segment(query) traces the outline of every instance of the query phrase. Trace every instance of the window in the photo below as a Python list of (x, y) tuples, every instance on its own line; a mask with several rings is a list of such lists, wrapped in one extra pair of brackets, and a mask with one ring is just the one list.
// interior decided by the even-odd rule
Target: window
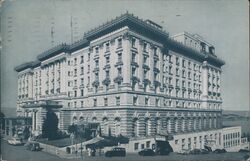
[(74, 58), (74, 65), (77, 65), (77, 58)]
[(154, 49), (154, 56), (157, 56), (157, 47), (154, 47), (153, 51)]
[(144, 149), (145, 147), (145, 145), (143, 144), (141, 144), (141, 149)]
[(133, 105), (137, 105), (137, 97), (135, 95), (133, 98)]
[(110, 51), (109, 43), (106, 43), (106, 52)]
[(145, 105), (148, 106), (149, 99), (147, 98), (145, 98)]
[(98, 81), (99, 79), (99, 73), (97, 73), (99, 72), (95, 73), (95, 80)]
[(74, 86), (77, 86), (77, 80), (74, 80)]
[(70, 60), (68, 61), (68, 65), (71, 65)]
[(84, 78), (81, 78), (81, 85), (84, 85)]
[(177, 145), (178, 144), (178, 140), (175, 140), (175, 144)]
[(179, 65), (179, 59), (180, 58), (176, 57), (176, 65)]
[(77, 97), (77, 91), (74, 91), (74, 97)]
[(132, 38), (132, 48), (135, 48), (136, 39), (134, 38)]
[(77, 76), (77, 69), (74, 69), (74, 76)]
[(88, 65), (88, 74), (90, 71), (90, 65)]
[(147, 50), (147, 43), (144, 43), (143, 46), (143, 51), (146, 52)]
[(116, 105), (119, 106), (120, 104), (120, 97), (116, 97)]
[(134, 143), (134, 150), (138, 150), (139, 146), (139, 143)]
[(146, 64), (147, 64), (147, 56), (144, 56), (143, 59), (143, 63)]
[(90, 61), (90, 53), (88, 53), (88, 61)]
[(97, 60), (95, 61), (96, 67), (97, 68), (99, 68), (99, 60)]
[(136, 70), (136, 68), (132, 68), (132, 76), (135, 76)]
[(93, 106), (96, 107), (97, 105), (97, 99), (93, 99)]
[(150, 141), (147, 141), (146, 144), (146, 148), (150, 148)]
[(106, 72), (106, 78), (109, 78), (110, 76), (109, 72), (110, 74), (109, 70), (107, 71)]
[(84, 58), (85, 57), (81, 56), (81, 63), (80, 61), (81, 64), (84, 63)]
[(88, 86), (90, 83), (90, 77), (88, 75)]
[(122, 74), (122, 69), (120, 68), (118, 68), (118, 76), (121, 76)]
[(122, 53), (118, 53), (118, 62), (122, 62)]
[(106, 58), (106, 64), (109, 64), (110, 62), (110, 57), (108, 55)]
[(95, 49), (97, 55), (99, 52), (99, 48), (97, 47)]
[(84, 102), (82, 100), (81, 102), (81, 107), (85, 106), (84, 105)]
[(157, 97), (155, 101), (157, 102), (155, 102), (157, 107), (159, 106), (159, 99)]
[(179, 70), (180, 69), (176, 68), (176, 76), (179, 76)]
[(81, 75), (85, 74), (84, 73), (84, 67), (81, 67)]
[(131, 62), (135, 62), (136, 60), (136, 54), (134, 53), (132, 53), (132, 58)]
[(118, 41), (118, 48), (121, 48), (122, 46), (122, 38), (119, 38)]
[(106, 98), (104, 98), (104, 106), (108, 106), (108, 99)]
[(182, 67), (185, 68), (185, 61), (186, 60), (182, 59)]
[(82, 88), (81, 90), (81, 96), (85, 95), (84, 94), (84, 90)]
[(74, 105), (75, 109), (77, 106), (77, 102), (75, 100)]

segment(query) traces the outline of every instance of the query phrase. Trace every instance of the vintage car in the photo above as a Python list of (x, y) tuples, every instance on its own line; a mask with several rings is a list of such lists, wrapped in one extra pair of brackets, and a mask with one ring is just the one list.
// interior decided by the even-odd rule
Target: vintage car
[(117, 147), (116, 147), (111, 150), (106, 152), (105, 155), (106, 157), (119, 156), (126, 156), (126, 152), (125, 148)]
[(144, 149), (140, 151), (137, 153), (141, 156), (154, 156), (155, 154), (155, 152), (151, 149)]
[(14, 138), (16, 137), (9, 139), (8, 142), (10, 145), (16, 145), (14, 146), (19, 145), (23, 145), (22, 139), (20, 138)]

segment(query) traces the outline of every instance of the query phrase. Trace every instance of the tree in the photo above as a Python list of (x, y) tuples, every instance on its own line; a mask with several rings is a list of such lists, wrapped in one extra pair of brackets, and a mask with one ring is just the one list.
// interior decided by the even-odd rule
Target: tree
[(48, 140), (52, 140), (57, 138), (58, 134), (58, 119), (56, 115), (53, 111), (49, 110), (48, 112), (47, 110), (46, 117), (45, 116), (44, 121), (42, 127), (42, 137), (44, 138), (48, 138)]

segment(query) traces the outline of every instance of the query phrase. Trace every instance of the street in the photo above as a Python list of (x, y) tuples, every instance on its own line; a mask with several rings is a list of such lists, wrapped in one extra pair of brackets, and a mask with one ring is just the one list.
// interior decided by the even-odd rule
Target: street
[(246, 153), (234, 153), (214, 154), (192, 155), (182, 155), (174, 153), (169, 154), (171, 155), (163, 156), (155, 156), (143, 157), (136, 154), (129, 154), (128, 153), (126, 157), (114, 157), (110, 158), (102, 156), (90, 157), (85, 156), (81, 159), (65, 159), (46, 153), (42, 151), (36, 152), (29, 151), (24, 148), (24, 146), (14, 146), (7, 144), (7, 142), (3, 140), (1, 140), (1, 146), (3, 158), (3, 160), (10, 161), (68, 161), (66, 160), (77, 161), (85, 160), (92, 161), (101, 161), (99, 160), (108, 161), (161, 161), (201, 161), (199, 160), (206, 161), (241, 161), (245, 160), (243, 158)]

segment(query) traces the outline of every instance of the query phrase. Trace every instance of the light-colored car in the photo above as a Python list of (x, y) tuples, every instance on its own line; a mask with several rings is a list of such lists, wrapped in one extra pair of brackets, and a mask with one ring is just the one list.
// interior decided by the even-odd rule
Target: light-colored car
[(190, 154), (190, 150), (186, 149), (183, 149), (179, 151), (178, 154), (186, 155)]
[(19, 138), (13, 138), (9, 140), (8, 139), (8, 143), (12, 145), (23, 145), (23, 143), (21, 139)]

